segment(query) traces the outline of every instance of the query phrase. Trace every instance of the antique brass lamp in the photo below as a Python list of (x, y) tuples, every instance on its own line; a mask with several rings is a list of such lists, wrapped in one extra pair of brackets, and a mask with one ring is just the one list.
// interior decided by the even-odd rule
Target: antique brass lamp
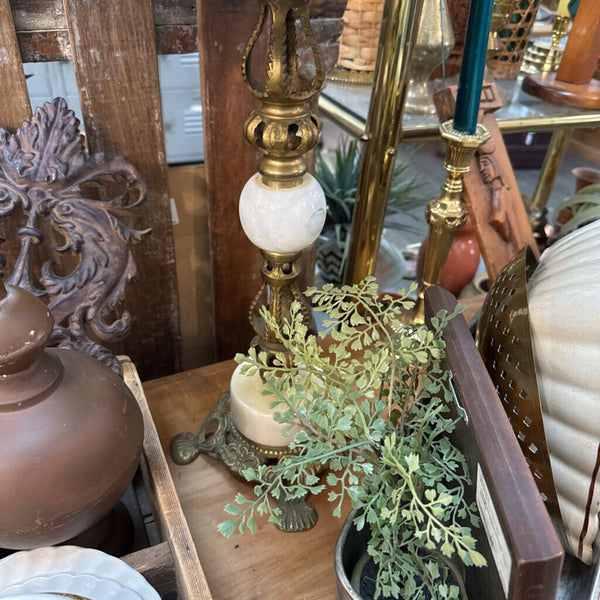
[[(260, 313), (260, 308), (265, 305), (279, 324), (288, 316), (294, 299), (302, 303), (307, 326), (311, 315), (298, 289), (297, 280), (300, 272), (297, 261), (304, 249), (316, 241), (325, 221), (326, 205), (324, 194), (319, 184), (307, 171), (306, 153), (316, 145), (321, 125), (310, 109), (309, 101), (321, 88), (324, 78), (324, 67), (308, 18), (308, 0), (266, 0), (243, 56), (242, 74), (251, 92), (262, 102), (246, 121), (244, 131), (246, 138), (261, 154), (257, 172), (248, 180), (241, 193), (239, 207), (240, 220), (247, 237), (261, 249), (264, 260), (261, 271), (263, 283), (250, 308), (250, 320), (256, 334), (251, 346), (272, 356), (283, 350), (273, 338)], [(171, 447), (172, 458), (179, 464), (188, 464), (202, 452), (221, 460), (232, 472), (241, 475), (245, 468), (271, 464), (290, 452), (288, 445), (293, 435), (273, 419), (272, 398), (263, 394), (263, 380), (260, 373), (250, 376), (242, 374), (239, 365), (231, 379), (230, 390), (221, 397), (197, 434), (183, 432), (173, 440)], [(316, 511), (302, 500), (281, 503), (281, 529), (289, 531), (305, 530), (316, 523)], [(270, 24), (266, 78), (263, 82), (255, 79), (251, 73), (261, 35)], [(303, 71), (298, 61), (299, 29), (303, 32), (313, 57), (313, 63)]]

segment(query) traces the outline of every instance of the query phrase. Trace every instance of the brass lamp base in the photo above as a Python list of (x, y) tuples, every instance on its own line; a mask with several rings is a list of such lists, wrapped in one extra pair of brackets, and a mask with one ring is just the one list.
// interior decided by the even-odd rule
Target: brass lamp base
[[(171, 442), (170, 453), (175, 463), (182, 465), (190, 464), (201, 454), (206, 454), (222, 462), (230, 472), (245, 480), (242, 472), (248, 468), (257, 468), (262, 465), (273, 466), (292, 452), (288, 447), (274, 447), (261, 445), (253, 442), (239, 432), (232, 418), (229, 392), (225, 392), (219, 399), (215, 407), (206, 418), (198, 433), (184, 432), (176, 436)], [(275, 526), (285, 532), (298, 532), (308, 530), (315, 525), (318, 517), (315, 509), (307, 503), (305, 497), (288, 501), (280, 500), (277, 505), (281, 511), (280, 523)]]

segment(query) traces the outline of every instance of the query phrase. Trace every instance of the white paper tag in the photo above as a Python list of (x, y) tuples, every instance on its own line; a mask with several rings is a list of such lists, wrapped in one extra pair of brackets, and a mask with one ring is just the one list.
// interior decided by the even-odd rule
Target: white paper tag
[(477, 473), (476, 501), (496, 566), (503, 589), (505, 597), (508, 597), (508, 593), (512, 568), (512, 559), (502, 527), (480, 464), (477, 465)]
[(170, 204), (170, 208), (172, 223), (172, 225), (176, 225), (179, 224), (179, 219), (176, 205), (174, 197), (170, 197), (169, 200)]

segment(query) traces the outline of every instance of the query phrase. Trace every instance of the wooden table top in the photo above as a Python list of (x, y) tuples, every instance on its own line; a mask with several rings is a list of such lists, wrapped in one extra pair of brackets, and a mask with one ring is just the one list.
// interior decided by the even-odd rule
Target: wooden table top
[(248, 496), (252, 494), (252, 486), (235, 478), (221, 463), (207, 456), (200, 456), (191, 465), (179, 466), (170, 459), (169, 445), (173, 437), (183, 431), (197, 431), (221, 394), (228, 389), (230, 376), (236, 366), (232, 360), (146, 382), (144, 388), (183, 510), (187, 520), (211, 591), (215, 600), (318, 600), (332, 600), (336, 598), (333, 561), (335, 541), (343, 520), (331, 516), (331, 508), (325, 497), (314, 498), (310, 501), (319, 513), (319, 520), (311, 531), (299, 533), (283, 533), (264, 521), (259, 521), (256, 535), (236, 534), (230, 539), (223, 538), (217, 531), (217, 524), (229, 517), (222, 509), (240, 491)]

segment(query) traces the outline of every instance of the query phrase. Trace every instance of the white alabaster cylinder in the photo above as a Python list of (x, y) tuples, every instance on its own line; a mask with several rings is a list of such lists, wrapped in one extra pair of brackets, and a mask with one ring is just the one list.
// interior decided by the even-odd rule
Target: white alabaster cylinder
[(276, 399), (273, 395), (263, 395), (264, 385), (258, 373), (250, 376), (241, 374), (241, 365), (239, 365), (233, 373), (230, 383), (230, 397), (232, 417), (236, 427), (245, 437), (258, 444), (274, 447), (285, 447), (292, 441), (299, 428), (293, 426), (286, 436), (283, 432), (289, 425), (276, 422), (273, 417), (274, 412), (281, 412), (282, 409), (270, 408), (271, 403)]
[(294, 253), (302, 251), (317, 239), (323, 227), (326, 216), (326, 200), (322, 189), (316, 179), (309, 174), (305, 174), (301, 185), (291, 188), (272, 188), (265, 185), (260, 174), (256, 173), (248, 181), (241, 192), (239, 204), (239, 214), (241, 223), (245, 233), (252, 243), (263, 250), (280, 253)]

